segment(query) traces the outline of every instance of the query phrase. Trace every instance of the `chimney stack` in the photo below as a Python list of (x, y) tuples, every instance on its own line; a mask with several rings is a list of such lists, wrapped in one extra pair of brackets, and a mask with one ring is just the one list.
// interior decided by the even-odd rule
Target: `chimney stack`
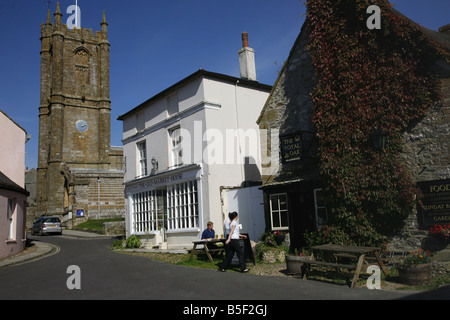
[(250, 48), (248, 42), (248, 35), (247, 31), (242, 33), (243, 48), (239, 52), (240, 75), (244, 79), (256, 81), (256, 76), (255, 57), (255, 53), (254, 49)]

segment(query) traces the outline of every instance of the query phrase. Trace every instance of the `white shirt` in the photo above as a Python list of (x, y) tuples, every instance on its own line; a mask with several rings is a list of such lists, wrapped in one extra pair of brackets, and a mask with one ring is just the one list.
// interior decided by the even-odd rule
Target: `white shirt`
[(239, 228), (236, 220), (233, 220), (230, 225), (230, 233), (233, 226), (235, 226), (234, 230), (231, 236), (231, 239), (238, 239), (238, 241), (240, 237), (239, 236)]
[(227, 218), (224, 223), (225, 232), (225, 236), (227, 236), (230, 232), (230, 220), (231, 219)]

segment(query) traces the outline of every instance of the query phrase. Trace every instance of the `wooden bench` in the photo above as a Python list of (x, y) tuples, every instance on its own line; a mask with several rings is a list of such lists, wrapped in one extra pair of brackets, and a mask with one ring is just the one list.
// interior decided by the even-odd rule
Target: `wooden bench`
[(319, 265), (334, 268), (340, 269), (338, 268), (351, 269), (356, 269), (357, 266), (355, 265), (346, 264), (330, 262), (323, 261), (317, 260), (313, 260), (306, 258), (301, 258), (297, 260), (305, 264), (313, 265)]
[[(317, 251), (331, 253), (337, 261), (340, 258), (357, 259), (357, 264), (346, 264), (342, 263), (317, 260), (314, 259), (314, 253), (312, 254), (310, 259), (305, 258), (300, 260), (308, 266), (306, 269), (307, 272), (311, 265), (319, 265), (327, 267), (339, 269), (342, 268), (352, 270), (354, 270), (354, 276), (351, 284), (351, 288), (355, 287), (364, 262), (368, 255), (373, 254), (377, 263), (385, 275), (388, 276), (388, 272), (384, 265), (384, 264), (378, 253), (381, 248), (371, 247), (366, 247), (348, 246), (328, 244), (312, 247), (313, 252)], [(306, 279), (306, 271), (303, 278)]]
[[(214, 260), (212, 258), (211, 253), (214, 252), (224, 252), (225, 247), (223, 246), (216, 249), (210, 249), (208, 248), (208, 244), (224, 243), (225, 240), (221, 239), (214, 239), (210, 240), (206, 240), (194, 241), (193, 243), (194, 245), (192, 250), (191, 248), (190, 259), (192, 259), (194, 255), (201, 254), (206, 254), (211, 263), (214, 263)], [(198, 245), (203, 245), (203, 247), (198, 249), (197, 248)]]

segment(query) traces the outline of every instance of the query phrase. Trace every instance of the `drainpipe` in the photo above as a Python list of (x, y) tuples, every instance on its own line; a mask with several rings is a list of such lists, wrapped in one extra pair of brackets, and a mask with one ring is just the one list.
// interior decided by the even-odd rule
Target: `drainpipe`
[(98, 186), (98, 219), (100, 219), (101, 206), (100, 201), (100, 185), (101, 181), (99, 176), (97, 180)]

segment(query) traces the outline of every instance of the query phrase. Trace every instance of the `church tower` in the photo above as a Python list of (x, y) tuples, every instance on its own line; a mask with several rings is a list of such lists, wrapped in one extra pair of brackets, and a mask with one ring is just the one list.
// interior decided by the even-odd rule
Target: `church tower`
[(58, 2), (53, 23), (49, 9), (46, 23), (41, 24), (41, 88), (39, 112), (39, 153), (36, 203), (38, 214), (56, 215), (61, 217), (66, 226), (70, 227), (88, 218), (95, 218), (122, 215), (124, 210), (123, 189), (123, 149), (110, 146), (110, 119), (111, 105), (109, 87), (109, 66), (110, 44), (107, 37), (108, 27), (104, 12), (100, 30), (93, 33), (91, 29), (75, 28), (71, 30), (62, 22), (62, 15)]

